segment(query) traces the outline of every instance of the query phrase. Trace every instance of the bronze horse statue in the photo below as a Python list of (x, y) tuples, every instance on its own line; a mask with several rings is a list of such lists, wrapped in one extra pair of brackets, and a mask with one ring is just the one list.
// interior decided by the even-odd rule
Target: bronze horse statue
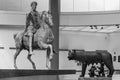
[[(49, 70), (51, 67), (51, 61), (53, 57), (54, 49), (53, 51), (53, 46), (52, 46), (54, 39), (54, 35), (53, 35), (51, 27), (53, 26), (52, 17), (50, 13), (46, 11), (43, 11), (41, 15), (40, 16), (41, 23), (40, 27), (34, 35), (33, 37), (32, 46), (32, 51), (36, 49), (43, 49), (47, 50), (46, 61), (46, 66)], [(20, 33), (14, 34), (14, 38), (16, 47), (16, 52), (14, 56), (14, 65), (15, 69), (19, 69), (18, 68), (16, 64), (16, 61), (17, 57), (23, 49), (28, 51), (29, 52), (30, 52), (29, 47), (29, 45), (28, 36), (24, 34), (26, 33), (22, 32)], [(36, 69), (35, 63), (32, 61), (31, 56), (33, 56), (28, 54), (27, 59), (28, 57), (28, 60), (32, 63), (33, 69)]]

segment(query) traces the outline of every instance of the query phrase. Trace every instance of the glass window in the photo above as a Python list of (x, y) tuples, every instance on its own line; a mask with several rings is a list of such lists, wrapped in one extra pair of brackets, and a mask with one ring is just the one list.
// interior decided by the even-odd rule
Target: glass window
[(40, 12), (45, 10), (49, 10), (49, 0), (36, 0), (38, 3), (37, 10)]
[(84, 11), (82, 12), (87, 11), (88, 11), (88, 0), (74, 0), (74, 12), (79, 12)]
[(105, 10), (119, 10), (119, 4), (120, 6), (119, 0), (105, 0)]
[(89, 11), (104, 11), (104, 0), (89, 0)]
[(120, 0), (61, 0), (61, 4), (60, 2), (61, 6), (61, 12), (78, 12), (93, 11), (107, 11), (116, 10), (120, 10)]
[(74, 5), (73, 0), (61, 0), (61, 4), (60, 2), (61, 6), (61, 12), (73, 12), (73, 3)]

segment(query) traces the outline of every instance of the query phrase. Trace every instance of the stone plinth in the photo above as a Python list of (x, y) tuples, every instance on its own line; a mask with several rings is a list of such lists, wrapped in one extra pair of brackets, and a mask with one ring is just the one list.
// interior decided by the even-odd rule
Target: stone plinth
[(91, 78), (87, 77), (89, 78), (85, 77), (81, 77), (77, 79), (80, 80), (112, 80), (112, 78), (108, 77), (97, 77), (93, 78), (89, 77)]

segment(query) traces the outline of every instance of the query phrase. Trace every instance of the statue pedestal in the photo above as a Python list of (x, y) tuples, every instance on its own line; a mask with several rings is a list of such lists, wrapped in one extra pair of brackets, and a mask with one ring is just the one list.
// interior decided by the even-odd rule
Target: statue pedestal
[(77, 79), (80, 80), (112, 80), (112, 78), (106, 77), (93, 77), (95, 78), (87, 77), (89, 78), (84, 77), (80, 77), (80, 78)]

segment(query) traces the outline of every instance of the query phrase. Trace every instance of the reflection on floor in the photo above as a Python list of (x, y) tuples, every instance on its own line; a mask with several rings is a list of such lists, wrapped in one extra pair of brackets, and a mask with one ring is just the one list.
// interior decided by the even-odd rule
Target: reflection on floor
[[(59, 80), (78, 80), (79, 76), (80, 75), (60, 75), (59, 78)], [(114, 76), (113, 74), (112, 80), (120, 80), (120, 74), (115, 74)], [(85, 77), (89, 77), (87, 74)]]

